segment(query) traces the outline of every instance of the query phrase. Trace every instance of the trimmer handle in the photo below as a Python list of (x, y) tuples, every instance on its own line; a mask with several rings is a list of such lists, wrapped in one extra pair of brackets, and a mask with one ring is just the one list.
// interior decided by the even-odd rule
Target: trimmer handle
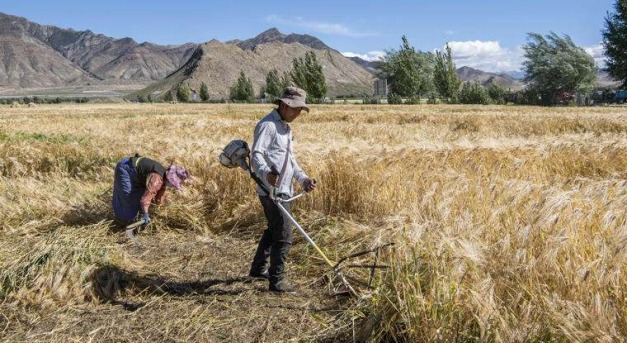
[(139, 220), (139, 221), (129, 225), (126, 228), (126, 230), (131, 230), (144, 224), (145, 222), (145, 220), (143, 219)]

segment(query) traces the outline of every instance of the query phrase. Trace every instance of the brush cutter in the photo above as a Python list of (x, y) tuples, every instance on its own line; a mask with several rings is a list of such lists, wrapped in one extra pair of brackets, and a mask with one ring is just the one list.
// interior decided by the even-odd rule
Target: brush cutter
[[(229, 168), (233, 168), (240, 167), (249, 173), (251, 177), (260, 187), (273, 201), (281, 211), (294, 225), (307, 241), (322, 258), (332, 270), (335, 277), (331, 282), (332, 286), (335, 280), (339, 280), (343, 287), (340, 288), (334, 287), (333, 291), (337, 295), (345, 294), (353, 296), (358, 296), (361, 294), (352, 286), (355, 284), (370, 290), (374, 289), (373, 284), (376, 270), (389, 268), (387, 265), (377, 264), (380, 251), (385, 248), (391, 247), (394, 243), (383, 244), (368, 250), (358, 252), (340, 259), (337, 263), (333, 263), (307, 233), (283, 205), (285, 203), (290, 203), (308, 193), (304, 191), (297, 195), (287, 199), (284, 199), (276, 194), (276, 188), (271, 186), (269, 191), (261, 180), (252, 170), (249, 163), (250, 157), (250, 150), (247, 143), (242, 140), (234, 140), (227, 145), (219, 156), (220, 163)], [(356, 259), (369, 256), (372, 254), (376, 255), (373, 263), (347, 263)], [(361, 269), (361, 273), (347, 273), (344, 271)], [(364, 281), (364, 276), (368, 279), (368, 281)], [(367, 275), (364, 274), (364, 269)]]

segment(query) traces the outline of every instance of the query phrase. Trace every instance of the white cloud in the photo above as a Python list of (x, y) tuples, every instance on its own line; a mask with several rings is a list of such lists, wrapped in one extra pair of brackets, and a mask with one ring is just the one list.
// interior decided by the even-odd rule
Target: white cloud
[[(454, 41), (448, 43), (452, 50), (454, 59), (457, 67), (466, 66), (490, 72), (508, 72), (521, 70), (524, 59), (524, 51), (522, 46), (511, 48), (503, 48), (498, 41), (477, 41)], [(593, 57), (598, 67), (604, 67), (606, 58), (603, 53), (604, 51), (602, 44), (583, 47), (586, 52)]]
[(340, 24), (323, 22), (307, 21), (300, 17), (296, 18), (295, 20), (283, 18), (276, 15), (271, 15), (266, 17), (266, 21), (270, 22), (270, 23), (286, 25), (298, 27), (310, 30), (317, 33), (341, 35), (351, 37), (362, 37), (377, 36), (380, 35), (376, 32), (356, 31), (344, 25)]
[(355, 53), (351, 52), (342, 52), (342, 56), (343, 55), (347, 57), (358, 57), (367, 61), (376, 61), (382, 59), (383, 56), (385, 56), (385, 52), (383, 51), (371, 51), (364, 54)]
[(482, 41), (476, 40), (474, 41), (453, 41), (448, 43), (452, 51), (454, 60), (457, 67), (467, 66), (485, 71), (498, 73), (502, 72), (517, 71), (521, 69), (524, 52), (520, 46), (513, 49), (501, 47), (499, 41)]
[(605, 67), (606, 61), (606, 57), (604, 54), (604, 49), (603, 45), (599, 43), (599, 44), (593, 46), (583, 47), (583, 48), (588, 54), (592, 56), (595, 61), (595, 64), (599, 67)]

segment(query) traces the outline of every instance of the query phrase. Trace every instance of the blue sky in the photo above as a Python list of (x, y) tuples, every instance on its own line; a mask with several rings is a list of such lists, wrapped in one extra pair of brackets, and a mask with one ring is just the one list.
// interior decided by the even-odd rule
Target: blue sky
[(401, 35), (405, 35), (416, 49), (427, 51), (441, 48), (449, 41), (458, 67), (467, 65), (488, 71), (513, 71), (519, 69), (522, 58), (521, 46), (525, 44), (527, 32), (568, 34), (602, 64), (601, 32), (607, 11), (613, 8), (614, 0), (536, 0), (514, 1), (503, 0), (373, 1), (314, 1), (306, 2), (290, 1), (161, 1), (115, 0), (101, 1), (55, 0), (4, 0), (0, 6), (0, 12), (24, 17), (34, 22), (79, 30), (88, 30), (117, 38), (130, 37), (139, 42), (147, 41), (159, 44), (181, 44), (187, 42), (202, 43), (215, 38), (221, 41), (250, 38), (271, 27), (276, 27), (282, 32), (314, 35), (330, 46), (348, 55), (358, 55), (367, 59), (374, 59), (386, 50), (399, 48)]

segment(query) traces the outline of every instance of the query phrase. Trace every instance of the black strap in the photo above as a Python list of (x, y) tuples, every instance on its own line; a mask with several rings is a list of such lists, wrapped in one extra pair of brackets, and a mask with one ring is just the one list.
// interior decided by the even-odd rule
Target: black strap
[(270, 195), (270, 193), (268, 189), (266, 187), (263, 182), (253, 171), (250, 166), (250, 163), (248, 163), (248, 170), (251, 177), (258, 185), (262, 190), (262, 191), (266, 193), (266, 195)]

